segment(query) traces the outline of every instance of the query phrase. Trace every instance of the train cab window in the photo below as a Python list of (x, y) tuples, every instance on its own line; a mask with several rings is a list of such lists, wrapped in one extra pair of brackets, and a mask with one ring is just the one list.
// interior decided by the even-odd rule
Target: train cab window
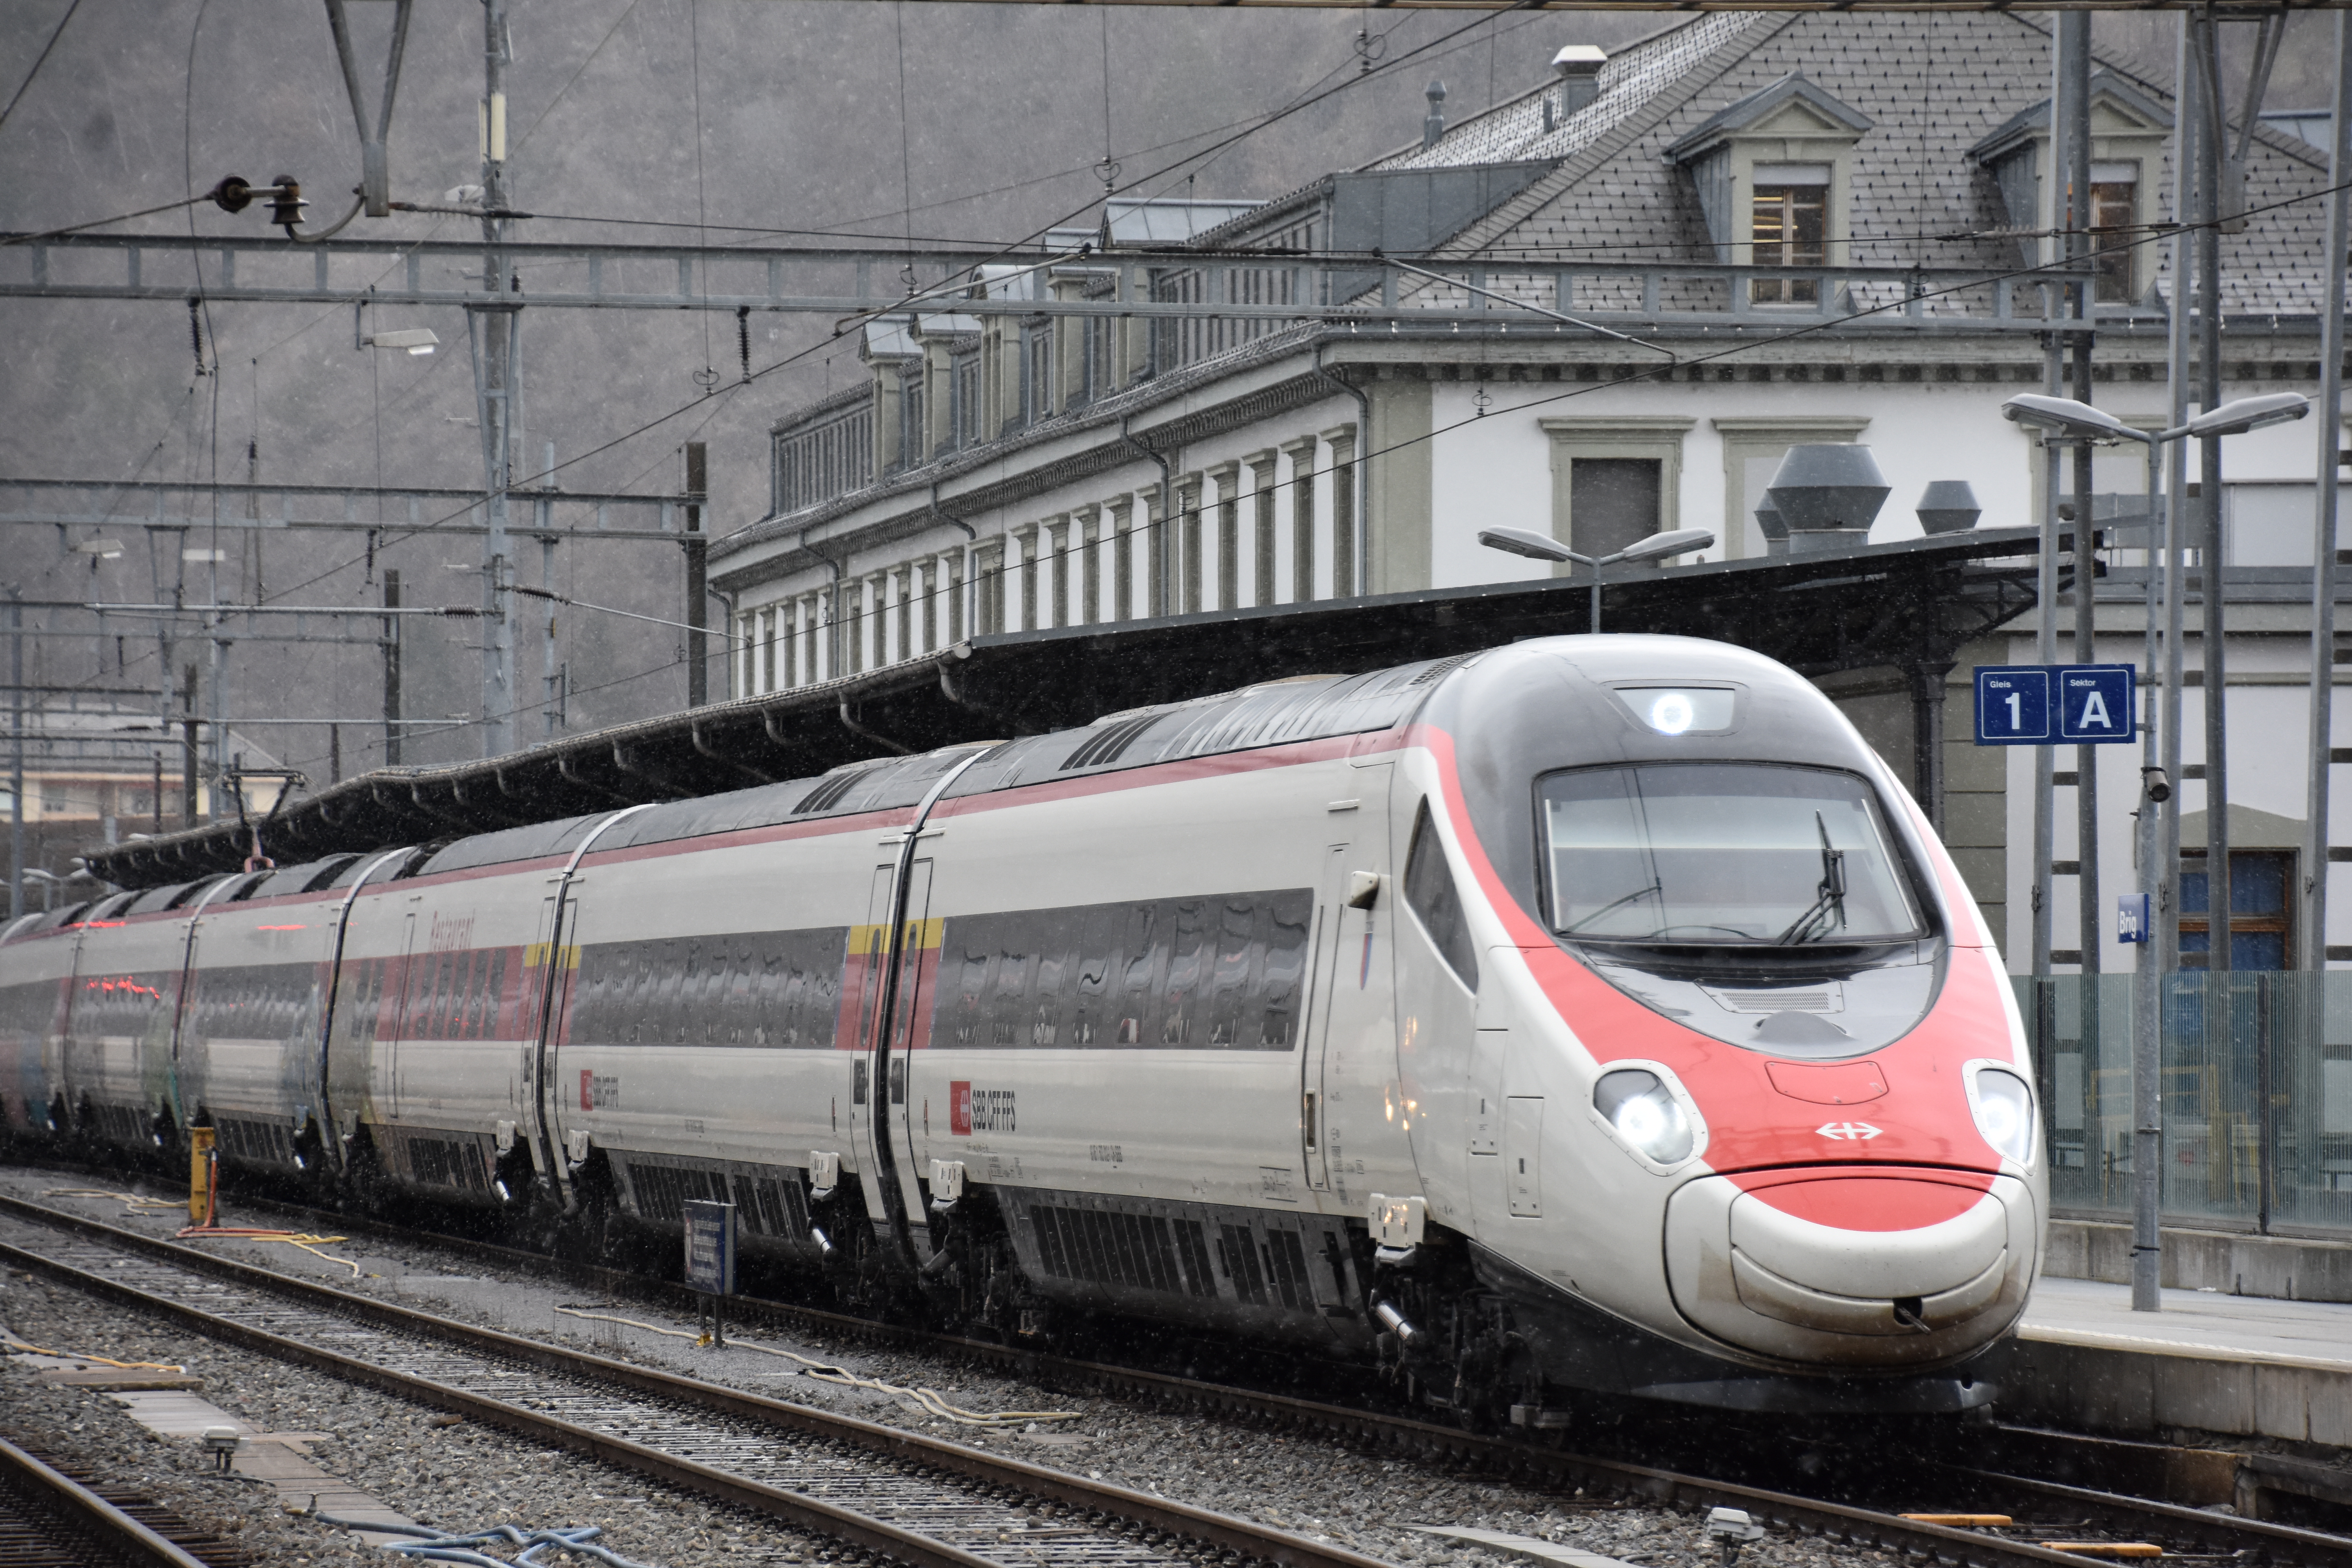
[(1405, 900), (1441, 955), (1464, 984), (1475, 991), (1479, 981), (1475, 952), (1455, 883), (1435, 831), (1426, 799), (1420, 806), (1408, 855), (1403, 887)]
[(1906, 941), (1923, 934), (1920, 918), (1869, 787), (1853, 775), (1820, 769), (1754, 764), (1675, 763), (1589, 769), (1552, 775), (1540, 784), (1551, 921), (1561, 935), (1588, 941), (1790, 947)]

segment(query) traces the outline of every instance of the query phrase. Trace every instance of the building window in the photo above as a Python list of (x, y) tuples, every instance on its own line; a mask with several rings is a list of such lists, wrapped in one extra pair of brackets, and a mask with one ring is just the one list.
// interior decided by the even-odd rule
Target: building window
[(1002, 632), (1004, 628), (1003, 546), (994, 544), (975, 556), (976, 589), (975, 630), (982, 635)]
[(920, 466), (929, 457), (925, 412), (927, 376), (923, 362), (918, 358), (901, 370), (899, 409), (901, 426), (898, 467), (903, 468)]
[(2134, 248), (2126, 233), (2136, 222), (2136, 169), (2130, 165), (2114, 166), (2094, 165), (2090, 211), (2093, 256), (2095, 268), (2095, 300), (2104, 303), (2128, 303), (2132, 297)]
[(1575, 457), (1570, 465), (1570, 509), (1573, 548), (1583, 553), (1599, 557), (1616, 552), (1660, 531), (1664, 462), (1656, 458), (1596, 458)]
[[(1827, 264), (1827, 220), (1829, 170), (1827, 165), (1759, 165), (1751, 190), (1751, 234), (1755, 267), (1820, 267)], [(1817, 279), (1760, 279), (1753, 282), (1753, 299), (1759, 303), (1817, 303), (1820, 296)]]
[(950, 449), (961, 449), (977, 445), (982, 438), (982, 367), (980, 353), (976, 349), (957, 353), (952, 360), (950, 409)]
[(1231, 610), (1239, 602), (1240, 512), (1237, 472), (1230, 468), (1219, 477), (1218, 489), (1216, 580), (1218, 609)]
[[(2288, 890), (2293, 885), (2294, 853), (2271, 850), (2231, 851), (2230, 858), (2231, 961), (2233, 971), (2283, 971), (2293, 967)], [(2181, 878), (2180, 959), (2183, 969), (2208, 968), (2210, 950), (2209, 876), (2203, 868), (2189, 869), (2195, 853), (2185, 850)]]
[(1351, 427), (1345, 435), (1328, 437), (1331, 446), (1330, 485), (1332, 528), (1331, 574), (1333, 597), (1345, 598), (1357, 596), (1356, 483), (1353, 432)]
[(1275, 603), (1276, 546), (1276, 463), (1271, 453), (1252, 463), (1255, 542), (1251, 602), (1257, 606)]
[(1054, 331), (1049, 322), (1024, 328), (1024, 422), (1034, 425), (1050, 417), (1056, 411), (1053, 383), (1054, 355)]
[(1311, 437), (1288, 448), (1292, 462), (1292, 555), (1291, 602), (1308, 603), (1316, 598), (1316, 444)]
[(1108, 527), (1110, 532), (1113, 549), (1112, 584), (1112, 621), (1125, 621), (1133, 615), (1133, 559), (1132, 501), (1130, 498), (1119, 498), (1109, 503)]
[(1176, 540), (1181, 552), (1180, 602), (1171, 607), (1175, 613), (1190, 613), (1202, 608), (1202, 544), (1201, 522), (1201, 479), (1191, 475), (1177, 486), (1177, 503), (1180, 520)]

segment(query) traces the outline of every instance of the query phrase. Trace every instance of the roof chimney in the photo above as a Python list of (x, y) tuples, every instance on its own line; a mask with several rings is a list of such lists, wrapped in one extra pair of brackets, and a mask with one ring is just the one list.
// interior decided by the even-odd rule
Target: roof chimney
[(1552, 59), (1552, 68), (1560, 79), (1559, 100), (1559, 114), (1563, 119), (1594, 101), (1600, 94), (1599, 75), (1608, 58), (1603, 50), (1595, 46), (1573, 44), (1561, 47)]
[(1432, 146), (1441, 139), (1446, 128), (1443, 107), (1447, 92), (1442, 79), (1433, 79), (1424, 91), (1429, 107), (1423, 124), (1423, 147)]

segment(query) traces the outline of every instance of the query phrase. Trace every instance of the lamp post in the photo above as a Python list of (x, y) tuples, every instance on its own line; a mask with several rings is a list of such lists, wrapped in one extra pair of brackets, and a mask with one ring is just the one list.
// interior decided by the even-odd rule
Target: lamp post
[[(2134, 1215), (2132, 1308), (2136, 1312), (2161, 1310), (2161, 1136), (2159, 974), (2149, 941), (2157, 914), (2179, 883), (2177, 868), (2167, 865), (2158, 876), (2158, 810), (2171, 797), (2172, 784), (2158, 763), (2157, 726), (2142, 722), (2142, 790), (2136, 833), (2141, 898), (2151, 917), (2142, 933), (2132, 1009), (2133, 1157)], [(2306, 416), (2311, 400), (2299, 394), (2283, 393), (2234, 400), (2172, 429), (2147, 432), (2081, 401), (2037, 394), (2018, 395), (2002, 405), (2003, 416), (2022, 426), (2103, 444), (2136, 439), (2145, 445), (2149, 539), (2144, 644), (2145, 668), (2153, 675), (2158, 654), (2157, 521), (2159, 507), (2163, 447), (2178, 440), (2223, 437)], [(2091, 592), (2087, 563), (2093, 524), (2086, 496), (2078, 497), (2074, 540), (2077, 595)], [(2228, 869), (2208, 868), (2209, 900), (2227, 897)], [(2182, 564), (2174, 554), (2165, 560), (2165, 593), (2179, 595)], [(2208, 561), (2203, 574), (2206, 594), (2221, 592), (2221, 563)], [(2205, 700), (2221, 702), (2220, 689), (2208, 688)], [(2208, 799), (2208, 810), (2226, 809), (2226, 803)]]
[(1676, 530), (1650, 536), (1627, 548), (1598, 558), (1572, 551), (1552, 537), (1529, 530), (1505, 527), (1482, 530), (1476, 537), (1483, 545), (1526, 558), (1585, 565), (1591, 570), (1590, 630), (1597, 635), (1601, 629), (1602, 568), (1621, 563), (1650, 561), (1706, 548), (1716, 542), (1716, 534), (1704, 529)]

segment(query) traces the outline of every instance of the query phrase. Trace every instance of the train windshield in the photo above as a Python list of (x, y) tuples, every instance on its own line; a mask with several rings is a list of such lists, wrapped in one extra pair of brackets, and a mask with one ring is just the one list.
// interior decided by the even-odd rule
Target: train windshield
[(1788, 947), (1905, 941), (1923, 934), (1921, 919), (1868, 785), (1853, 774), (1820, 769), (1758, 764), (1669, 763), (1580, 769), (1540, 780), (1551, 922), (1560, 935), (1586, 941)]

